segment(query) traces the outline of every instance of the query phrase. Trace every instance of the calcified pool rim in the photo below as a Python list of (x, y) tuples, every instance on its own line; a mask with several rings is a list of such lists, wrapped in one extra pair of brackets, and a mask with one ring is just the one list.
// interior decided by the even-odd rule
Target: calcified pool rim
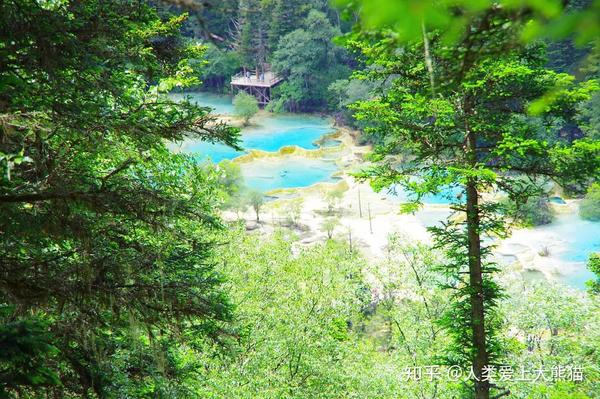
[[(254, 162), (262, 162), (266, 159), (273, 159), (274, 168), (267, 168), (275, 173), (270, 176), (265, 175), (265, 183), (254, 185), (259, 189), (267, 188), (266, 193), (279, 189), (301, 189), (320, 183), (328, 183), (340, 178), (340, 165), (337, 161), (343, 153), (346, 140), (342, 139), (339, 131), (331, 117), (312, 114), (270, 114), (260, 111), (255, 124), (242, 128), (242, 139), (248, 148), (243, 151), (236, 151), (224, 145), (216, 145), (195, 140), (183, 140), (176, 150), (196, 155), (199, 161), (209, 160), (216, 163), (226, 159), (249, 166)], [(173, 93), (174, 99), (182, 99), (186, 97), (200, 105), (212, 108), (231, 122), (236, 122), (232, 118), (233, 107), (229, 96), (203, 92)], [(284, 173), (291, 173), (292, 183), (282, 181), (279, 169)], [(305, 170), (298, 170), (302, 163), (299, 157), (307, 158)], [(286, 158), (290, 161), (291, 171), (287, 170), (280, 164), (286, 162)], [(308, 180), (304, 183), (300, 177), (304, 174)], [(268, 184), (269, 178), (280, 183)], [(246, 169), (246, 179), (260, 181), (260, 179), (248, 178)]]

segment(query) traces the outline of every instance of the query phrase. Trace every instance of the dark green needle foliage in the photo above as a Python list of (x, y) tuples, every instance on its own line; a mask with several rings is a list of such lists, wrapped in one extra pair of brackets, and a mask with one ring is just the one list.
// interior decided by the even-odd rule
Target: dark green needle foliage
[[(182, 139), (186, 135), (236, 146), (238, 131), (215, 121), (208, 110), (186, 102), (174, 103), (166, 94), (170, 89), (199, 83), (196, 60), (204, 48), (187, 43), (178, 33), (185, 16), (163, 20), (144, 2), (119, 1), (51, 1), (11, 0), (0, 3), (0, 304), (12, 308), (1, 316), (0, 392), (33, 395), (32, 386), (55, 385), (47, 392), (74, 397), (178, 396), (178, 371), (162, 347), (168, 341), (175, 348), (180, 327), (216, 338), (231, 314), (228, 302), (220, 287), (221, 278), (212, 269), (216, 260), (215, 245), (220, 225), (215, 211), (221, 197), (216, 175), (196, 165), (192, 159), (169, 152), (165, 142)], [(50, 349), (48, 335), (53, 337)]]
[[(52, 343), (52, 337), (47, 328), (47, 323), (39, 318), (28, 317), (0, 325), (0, 366), (0, 398), (10, 397), (11, 390), (16, 389), (22, 386), (41, 387), (59, 384), (57, 374), (52, 368), (51, 360), (58, 351)], [(2, 306), (0, 310), (0, 315), (5, 318), (14, 311), (14, 307)]]
[[(420, 35), (408, 25), (385, 24), (386, 17), (372, 10), (346, 39), (347, 46), (359, 56), (366, 66), (363, 71), (355, 73), (356, 78), (384, 82), (372, 100), (354, 104), (355, 118), (369, 126), (365, 130), (380, 143), (372, 156), (375, 165), (360, 175), (369, 178), (376, 189), (384, 190), (397, 184), (412, 193), (414, 201), (405, 205), (405, 210), (414, 211), (424, 195), (452, 191), (460, 194), (449, 196), (455, 214), (440, 227), (430, 229), (439, 248), (443, 248), (448, 260), (440, 271), (452, 296), (452, 306), (440, 322), (453, 338), (453, 344), (446, 353), (445, 362), (474, 370), (474, 376), (465, 397), (488, 398), (507, 393), (480, 378), (485, 365), (497, 365), (502, 363), (500, 341), (497, 336), (499, 319), (495, 311), (503, 292), (492, 277), (499, 267), (490, 259), (492, 238), (505, 235), (508, 227), (504, 214), (506, 209), (494, 199), (506, 195), (516, 210), (532, 197), (543, 194), (546, 183), (551, 180), (580, 189), (599, 176), (600, 142), (589, 140), (570, 141), (559, 134), (561, 128), (572, 121), (578, 104), (589, 99), (598, 86), (596, 81), (576, 83), (573, 77), (546, 69), (543, 45), (523, 43), (523, 28), (533, 15), (526, 11), (492, 4), (476, 10), (458, 7), (447, 11), (455, 19), (455, 14), (462, 17), (458, 29), (435, 20), (435, 15), (443, 16), (444, 10), (429, 10), (418, 25)], [(430, 20), (439, 28), (428, 32), (425, 21)], [(383, 21), (373, 21), (368, 18), (378, 15)], [(365, 3), (362, 11), (368, 14), (369, 6)]]
[(600, 294), (600, 254), (595, 253), (590, 256), (588, 262), (588, 266), (589, 270), (595, 274), (595, 278), (587, 283), (589, 288), (590, 292), (597, 295)]

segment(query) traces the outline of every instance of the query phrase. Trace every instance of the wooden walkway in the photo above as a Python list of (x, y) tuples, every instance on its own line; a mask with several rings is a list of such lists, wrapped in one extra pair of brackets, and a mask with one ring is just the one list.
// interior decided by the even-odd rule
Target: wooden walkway
[(250, 77), (244, 76), (243, 71), (233, 76), (231, 80), (231, 86), (245, 86), (268, 87), (272, 87), (282, 81), (282, 79), (270, 71), (266, 71), (263, 76), (258, 76), (255, 74), (250, 74)]
[(270, 71), (268, 71), (263, 74), (258, 75), (255, 73), (245, 74), (241, 72), (235, 75), (231, 79), (231, 85), (232, 93), (234, 94), (239, 91), (242, 90), (256, 97), (259, 105), (265, 106), (270, 101), (271, 93), (271, 88), (284, 80)]

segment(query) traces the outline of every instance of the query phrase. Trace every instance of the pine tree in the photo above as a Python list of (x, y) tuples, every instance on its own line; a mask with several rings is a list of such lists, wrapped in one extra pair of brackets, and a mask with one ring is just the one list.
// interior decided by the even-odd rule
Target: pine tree
[(242, 57), (244, 63), (246, 68), (260, 71), (267, 58), (268, 50), (268, 19), (262, 6), (260, 0), (240, 0), (239, 7), (239, 19), (238, 23), (239, 35), (237, 39), (237, 50)]
[[(11, 0), (0, 3), (0, 225), (0, 396), (7, 390), (20, 397), (32, 387), (61, 382), (49, 391), (56, 397), (137, 397), (142, 390), (155, 397), (167, 386), (178, 392), (178, 374), (170, 360), (153, 361), (164, 353), (163, 343), (175, 347), (183, 328), (193, 327), (198, 335), (216, 337), (231, 315), (229, 304), (220, 287), (221, 278), (215, 271), (214, 244), (221, 226), (216, 210), (220, 194), (215, 175), (188, 156), (172, 153), (164, 143), (189, 137), (237, 146), (238, 130), (220, 123), (204, 109), (187, 101), (175, 102), (166, 95), (171, 89), (199, 83), (195, 59), (202, 57), (202, 48), (188, 43), (178, 34), (185, 15), (163, 20), (146, 3), (115, 0), (75, 2), (44, 2), (32, 0)], [(171, 380), (160, 379), (165, 367), (172, 371)]]
[(519, 38), (525, 21), (523, 14), (493, 6), (470, 15), (463, 30), (450, 39), (443, 36), (445, 32), (423, 32), (423, 36), (404, 41), (391, 29), (366, 29), (350, 37), (347, 43), (370, 66), (362, 74), (362, 78), (388, 82), (373, 100), (359, 102), (354, 107), (357, 119), (368, 124), (367, 130), (384, 138), (372, 157), (377, 164), (359, 176), (371, 179), (375, 189), (382, 190), (398, 184), (413, 194), (414, 201), (403, 208), (408, 211), (415, 210), (423, 196), (458, 189), (461, 194), (457, 197), (449, 196), (454, 212), (461, 216), (448, 219), (441, 227), (430, 229), (439, 248), (443, 248), (447, 256), (446, 264), (439, 270), (444, 278), (444, 286), (451, 291), (452, 305), (441, 322), (453, 338), (453, 345), (447, 352), (446, 361), (473, 370), (472, 391), (477, 399), (489, 399), (492, 389), (496, 398), (508, 394), (481, 378), (485, 369), (502, 361), (499, 341), (496, 336), (498, 321), (495, 310), (502, 291), (493, 278), (498, 266), (490, 259), (493, 238), (507, 233), (503, 207), (495, 198), (505, 194), (516, 204), (525, 203), (527, 199), (542, 192), (546, 180), (551, 179), (582, 188), (591, 180), (600, 177), (600, 142), (582, 140), (573, 142), (561, 138), (556, 129), (571, 122), (577, 104), (587, 99), (599, 86), (594, 80), (577, 85), (571, 76), (546, 69), (543, 49), (538, 45), (524, 46)]

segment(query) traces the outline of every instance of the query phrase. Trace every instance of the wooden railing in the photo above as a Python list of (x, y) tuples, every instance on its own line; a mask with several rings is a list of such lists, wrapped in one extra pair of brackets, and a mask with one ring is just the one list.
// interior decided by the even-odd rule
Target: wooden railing
[(272, 86), (282, 80), (281, 78), (269, 71), (265, 73), (263, 79), (260, 79), (260, 75), (257, 77), (256, 73), (250, 74), (250, 77), (246, 76), (243, 72), (238, 73), (231, 78), (231, 83), (235, 85), (247, 85), (268, 86)]

